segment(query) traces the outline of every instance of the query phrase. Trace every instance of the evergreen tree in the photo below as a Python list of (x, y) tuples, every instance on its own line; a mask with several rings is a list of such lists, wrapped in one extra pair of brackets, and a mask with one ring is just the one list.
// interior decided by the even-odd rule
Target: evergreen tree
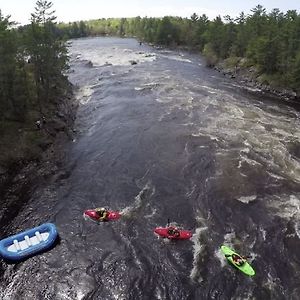
[(32, 15), (30, 29), (27, 33), (26, 45), (27, 51), (30, 56), (31, 63), (34, 67), (34, 75), (36, 87), (37, 97), (40, 109), (41, 111), (44, 103), (55, 100), (55, 99), (59, 94), (65, 79), (62, 73), (68, 68), (67, 61), (68, 63), (67, 49), (63, 41), (60, 40), (55, 34), (55, 26), (54, 21), (56, 18), (52, 9), (52, 3), (44, 0), (39, 0), (36, 4), (35, 11)]
[(158, 26), (157, 37), (156, 42), (160, 44), (166, 45), (170, 45), (173, 41), (173, 43), (177, 41), (177, 39), (178, 31), (177, 33), (175, 27), (172, 23), (170, 17), (164, 17), (161, 21)]
[(26, 114), (27, 88), (26, 75), (24, 69), (24, 59), (19, 52), (19, 38), (16, 31), (10, 27), (16, 23), (10, 21), (10, 16), (3, 17), (0, 10), (0, 118), (6, 118), (18, 120), (24, 120)]
[[(300, 49), (300, 17), (296, 10), (291, 10), (284, 14), (278, 9), (273, 9), (269, 14), (262, 5), (257, 5), (247, 17), (243, 12), (236, 18), (226, 16), (222, 18), (218, 16), (212, 21), (208, 20), (207, 16), (194, 14), (189, 18), (170, 17), (158, 18), (143, 18), (139, 17), (126, 19), (106, 19), (96, 20), (85, 22), (88, 29), (88, 34), (97, 35), (101, 34), (134, 36), (141, 40), (168, 46), (173, 45), (185, 45), (193, 49), (198, 49), (207, 57), (209, 65), (214, 65), (220, 60), (230, 58), (228, 62), (237, 62), (242, 61), (247, 66), (253, 65), (258, 72), (257, 75), (266, 74), (278, 79), (287, 86), (294, 87), (297, 83), (299, 65), (298, 56)], [(83, 29), (79, 29), (77, 24), (72, 27), (76, 29), (76, 37), (82, 36)]]

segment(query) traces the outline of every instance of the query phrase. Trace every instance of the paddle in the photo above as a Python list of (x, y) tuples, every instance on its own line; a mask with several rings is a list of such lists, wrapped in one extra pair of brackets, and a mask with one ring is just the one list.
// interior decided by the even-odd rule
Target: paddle
[[(245, 256), (239, 256), (244, 259), (248, 258), (252, 258), (252, 256), (249, 255)], [(226, 254), (225, 257), (231, 257), (232, 255), (233, 254), (228, 255), (230, 254)]]

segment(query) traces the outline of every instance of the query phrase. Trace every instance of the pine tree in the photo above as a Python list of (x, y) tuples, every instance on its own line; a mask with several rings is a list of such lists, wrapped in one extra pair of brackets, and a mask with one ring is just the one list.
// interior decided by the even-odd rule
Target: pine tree
[(31, 58), (31, 62), (34, 67), (34, 75), (36, 86), (37, 97), (40, 109), (42, 111), (43, 103), (57, 100), (55, 99), (59, 94), (61, 84), (65, 82), (63, 72), (68, 68), (67, 61), (68, 63), (67, 49), (63, 41), (60, 40), (55, 33), (56, 30), (54, 21), (56, 18), (52, 9), (53, 4), (47, 1), (39, 0), (36, 4), (35, 11), (32, 15), (30, 29), (27, 33), (27, 37), (26, 41), (27, 47), (27, 51)]
[(13, 80), (16, 67), (15, 56), (16, 58), (16, 45), (13, 33), (10, 29), (10, 27), (13, 23), (9, 21), (10, 16), (3, 17), (0, 9), (0, 109), (1, 107), (0, 113), (2, 117), (6, 117), (9, 112), (14, 109), (13, 100)]

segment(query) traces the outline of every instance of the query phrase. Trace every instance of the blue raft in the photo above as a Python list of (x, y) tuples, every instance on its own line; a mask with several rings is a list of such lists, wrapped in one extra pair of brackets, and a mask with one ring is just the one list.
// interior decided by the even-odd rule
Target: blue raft
[(55, 242), (57, 238), (58, 234), (55, 225), (51, 223), (46, 223), (39, 226), (6, 238), (0, 241), (0, 255), (4, 258), (11, 261), (18, 261), (46, 250), (50, 248)]

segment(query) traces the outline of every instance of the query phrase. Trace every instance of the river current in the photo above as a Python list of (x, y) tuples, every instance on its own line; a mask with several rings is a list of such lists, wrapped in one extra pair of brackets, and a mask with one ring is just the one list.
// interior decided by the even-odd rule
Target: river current
[[(76, 96), (80, 104), (75, 126), (77, 133), (66, 149), (66, 157), (56, 172), (47, 182), (30, 189), (28, 203), (4, 230), (8, 235), (49, 221), (56, 224), (60, 237), (60, 243), (52, 250), (15, 265), (2, 262), (3, 273), (0, 279), (0, 298), (5, 300), (34, 299), (101, 299), (106, 300), (152, 299), (259, 299), (300, 299), (300, 131), (299, 112), (291, 106), (251, 90), (245, 90), (234, 81), (206, 67), (201, 57), (183, 52), (152, 48), (133, 39), (105, 38), (86, 38), (72, 41), (70, 79), (76, 88)], [(220, 251), (221, 244), (226, 244), (242, 254), (252, 256), (249, 260), (257, 275), (249, 278), (227, 263)], [(153, 233), (154, 227), (167, 225), (168, 220), (193, 232), (192, 240), (175, 242), (158, 239)], [(83, 210), (101, 206), (124, 213), (119, 221), (98, 224), (84, 220)]]

